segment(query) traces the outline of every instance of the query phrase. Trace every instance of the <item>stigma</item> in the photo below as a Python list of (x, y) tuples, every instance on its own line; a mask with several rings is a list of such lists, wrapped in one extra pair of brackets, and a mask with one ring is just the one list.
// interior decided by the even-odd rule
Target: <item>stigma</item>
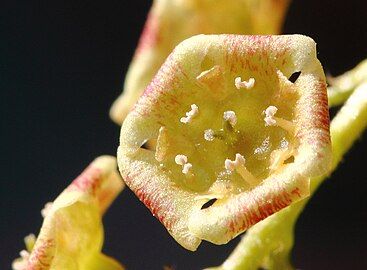
[(237, 117), (234, 111), (226, 111), (223, 113), (223, 117), (224, 121), (228, 121), (231, 126), (234, 127), (236, 125), (237, 121)]
[(208, 129), (204, 131), (204, 139), (208, 141), (213, 141), (214, 139), (214, 130), (212, 129)]

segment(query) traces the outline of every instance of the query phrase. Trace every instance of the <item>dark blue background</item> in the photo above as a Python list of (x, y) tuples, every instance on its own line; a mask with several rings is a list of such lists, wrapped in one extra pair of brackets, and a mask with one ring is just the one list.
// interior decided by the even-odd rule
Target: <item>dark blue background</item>
[[(0, 269), (10, 269), (10, 263), (23, 247), (22, 237), (31, 232), (38, 233), (42, 220), (40, 212), (45, 202), (53, 200), (84, 167), (99, 154), (115, 154), (119, 135), (119, 128), (108, 119), (109, 106), (120, 91), (123, 80), (147, 14), (151, 1), (142, 0), (126, 1), (29, 1), (10, 1), (1, 5), (0, 30), (0, 103), (1, 116), (0, 235)], [(361, 141), (357, 143), (337, 172), (318, 191), (299, 220), (296, 233), (296, 244), (293, 258), (296, 266), (301, 269), (367, 269), (367, 238), (366, 159), (367, 133)], [(105, 217), (106, 240), (104, 251), (122, 262), (130, 269), (162, 269), (162, 265), (173, 265), (179, 270), (193, 269), (220, 264), (232, 250), (239, 238), (224, 246), (215, 246), (204, 242), (195, 254), (185, 250), (176, 243), (159, 223), (129, 190), (125, 190), (118, 198)], [(307, 34), (314, 38), (318, 44), (319, 57), (326, 71), (335, 75), (352, 67), (367, 56), (367, 7), (364, 1), (306, 0), (292, 3), (285, 25), (285, 32)]]

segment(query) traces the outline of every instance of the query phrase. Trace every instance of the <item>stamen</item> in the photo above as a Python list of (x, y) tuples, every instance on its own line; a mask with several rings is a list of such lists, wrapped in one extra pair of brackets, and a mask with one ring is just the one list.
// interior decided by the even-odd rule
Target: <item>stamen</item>
[(227, 170), (234, 171), (238, 166), (246, 164), (245, 163), (245, 159), (241, 154), (237, 153), (234, 161), (229, 160), (231, 159), (226, 159), (225, 162), (225, 167)]
[(237, 117), (234, 111), (225, 111), (223, 115), (223, 118), (224, 120), (229, 122), (232, 127), (234, 127), (236, 125), (237, 121)]
[(186, 156), (184, 155), (176, 155), (175, 159), (175, 163), (179, 165), (183, 165), (182, 166), (186, 164), (188, 160)]
[(43, 218), (47, 218), (46, 217), (49, 213), (52, 207), (53, 203), (52, 202), (48, 202), (43, 206), (45, 207), (41, 210), (41, 214)]
[(192, 166), (192, 164), (187, 162), (189, 161), (188, 160), (187, 156), (183, 155), (176, 155), (175, 159), (175, 163), (182, 166), (182, 173), (187, 175), (191, 170)]
[(237, 89), (246, 88), (244, 89), (249, 89), (253, 88), (255, 83), (255, 79), (250, 77), (248, 81), (242, 81), (241, 77), (236, 77), (235, 80), (235, 86)]
[(184, 164), (182, 169), (182, 173), (187, 174), (188, 174), (192, 167), (192, 164), (191, 163), (187, 163), (185, 164)]
[(188, 112), (186, 112), (186, 117), (182, 117), (180, 120), (180, 122), (185, 123), (185, 124), (190, 123), (193, 118), (199, 113), (198, 106), (196, 104), (192, 104), (191, 106), (191, 110)]
[(247, 169), (245, 166), (245, 159), (241, 154), (237, 153), (234, 161), (229, 160), (231, 159), (226, 159), (225, 162), (225, 168), (228, 170), (233, 171), (237, 170), (235, 171), (241, 175), (241, 176), (249, 185), (254, 186), (259, 182)]
[(208, 129), (204, 131), (204, 139), (208, 141), (213, 141), (214, 139), (214, 130), (210, 129)]
[(276, 119), (275, 121), (274, 116), (278, 110), (277, 107), (273, 106), (269, 106), (264, 112), (265, 112), (265, 116), (264, 120), (267, 126), (272, 126), (276, 125)]
[(275, 117), (276, 112), (277, 114), (278, 108), (274, 106), (270, 106), (264, 111), (265, 117), (264, 119), (266, 127), (267, 126), (278, 126), (289, 132), (293, 134), (295, 131), (295, 126), (293, 122), (283, 119), (284, 118)]

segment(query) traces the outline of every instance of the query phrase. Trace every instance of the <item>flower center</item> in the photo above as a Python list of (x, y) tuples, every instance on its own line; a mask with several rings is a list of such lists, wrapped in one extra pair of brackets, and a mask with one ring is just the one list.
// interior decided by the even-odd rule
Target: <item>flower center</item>
[(204, 70), (194, 79), (195, 83), (190, 85), (197, 94), (185, 98), (185, 105), (179, 107), (177, 119), (170, 124), (160, 127), (155, 156), (160, 168), (171, 174), (172, 180), (184, 188), (200, 193), (200, 197), (221, 198), (250, 189), (257, 185), (272, 174), (276, 173), (292, 162), (297, 149), (295, 114), (295, 109), (297, 105), (298, 94), (294, 89), (294, 83), (288, 80), (279, 69), (265, 74), (257, 72), (232, 70), (227, 72), (223, 66), (215, 65)]

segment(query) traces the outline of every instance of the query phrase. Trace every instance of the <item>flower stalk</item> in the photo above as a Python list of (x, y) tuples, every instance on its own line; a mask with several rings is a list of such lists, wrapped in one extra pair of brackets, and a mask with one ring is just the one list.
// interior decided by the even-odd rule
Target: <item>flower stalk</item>
[(331, 85), (328, 88), (328, 92), (329, 106), (332, 107), (342, 105), (345, 101), (352, 93), (356, 87), (364, 82), (367, 82), (367, 59), (365, 59), (352, 69), (339, 76), (335, 77), (329, 77), (328, 80)]

